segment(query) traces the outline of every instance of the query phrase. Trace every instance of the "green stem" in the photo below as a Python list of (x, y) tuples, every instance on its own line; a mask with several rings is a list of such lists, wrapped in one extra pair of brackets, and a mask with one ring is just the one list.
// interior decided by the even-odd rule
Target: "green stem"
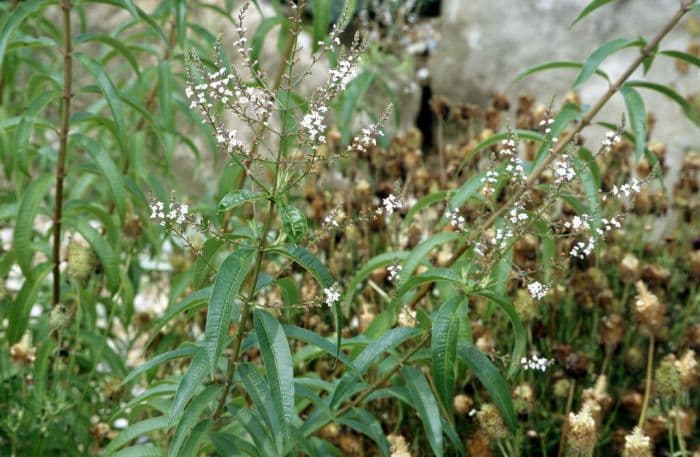
[(642, 408), (638, 422), (638, 426), (640, 429), (643, 428), (644, 423), (651, 391), (653, 368), (654, 351), (655, 339), (653, 333), (650, 338), (648, 350), (647, 361), (646, 376), (645, 387), (645, 391)]
[(63, 74), (64, 83), (63, 88), (63, 96), (61, 114), (61, 122), (59, 138), (59, 150), (57, 162), (55, 187), (56, 201), (54, 210), (53, 225), (53, 291), (52, 302), (54, 306), (60, 304), (60, 253), (63, 195), (63, 187), (65, 175), (65, 166), (67, 151), (69, 131), (70, 108), (72, 93), (72, 50), (71, 27), (71, 5), (70, 0), (61, 0), (63, 26), (63, 53), (64, 57)]
[[(234, 373), (239, 359), (242, 342), (247, 329), (247, 324), (252, 310), (251, 306), (256, 286), (261, 270), (267, 244), (267, 235), (271, 227), (275, 212), (278, 189), (278, 185), (284, 146), (284, 138), (286, 134), (286, 120), (288, 113), (287, 107), (289, 100), (289, 91), (287, 91), (287, 102), (282, 113), (282, 134), (275, 161), (275, 168), (267, 216), (258, 243), (256, 261), (248, 292), (241, 311), (240, 323), (232, 344), (232, 353), (228, 363), (223, 391), (213, 415), (214, 421), (222, 414), (226, 400), (232, 387)], [(282, 63), (283, 67), (275, 82), (273, 90), (279, 90), (285, 66), (291, 73), (299, 28), (294, 26), (290, 35), (287, 48), (284, 53)], [(254, 150), (258, 145), (257, 140), (253, 146)], [(245, 177), (245, 172), (241, 176)]]

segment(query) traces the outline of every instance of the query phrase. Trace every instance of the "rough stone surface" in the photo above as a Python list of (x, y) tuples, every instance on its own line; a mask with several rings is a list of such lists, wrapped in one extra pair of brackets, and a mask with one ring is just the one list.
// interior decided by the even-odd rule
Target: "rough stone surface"
[[(431, 59), (430, 67), (434, 93), (456, 100), (483, 103), (492, 91), (502, 91), (510, 95), (529, 93), (545, 103), (553, 97), (562, 100), (576, 76), (576, 70), (562, 69), (552, 70), (530, 76), (516, 83), (510, 83), (524, 69), (547, 61), (562, 60), (583, 60), (600, 45), (615, 38), (652, 38), (678, 9), (679, 0), (621, 0), (598, 9), (571, 28), (570, 23), (591, 0), (443, 0), (441, 40), (437, 50)], [(657, 116), (657, 125), (651, 136), (669, 145), (669, 152), (676, 157), (688, 148), (700, 146), (700, 130), (686, 118), (678, 106), (659, 94), (641, 89), (648, 110)], [(647, 79), (674, 87), (677, 92), (686, 97), (700, 91), (700, 72), (695, 68), (685, 75), (678, 75), (673, 59), (658, 57)], [(618, 77), (637, 54), (637, 48), (630, 48), (609, 57), (600, 67), (614, 79)], [(692, 37), (685, 19), (662, 43), (661, 49), (685, 50)], [(593, 76), (577, 90), (584, 104), (594, 103), (607, 89), (607, 81)], [(618, 121), (625, 108), (622, 96), (616, 95), (597, 120)], [(634, 74), (633, 79), (644, 79), (641, 69)]]

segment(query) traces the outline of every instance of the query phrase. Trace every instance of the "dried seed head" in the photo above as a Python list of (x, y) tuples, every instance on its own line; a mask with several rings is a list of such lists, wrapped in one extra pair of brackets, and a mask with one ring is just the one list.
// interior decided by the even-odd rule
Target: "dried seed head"
[(538, 314), (538, 304), (527, 290), (523, 289), (518, 289), (515, 296), (514, 305), (516, 311), (524, 322), (529, 322), (536, 318)]
[(590, 411), (590, 403), (585, 403), (580, 412), (576, 414), (569, 412), (568, 421), (568, 428), (567, 439), (568, 445), (573, 455), (577, 457), (591, 457), (596, 443), (596, 423)]
[(614, 349), (621, 343), (624, 338), (625, 332), (625, 323), (623, 317), (620, 315), (615, 313), (601, 317), (600, 336), (600, 341), (610, 350)]
[(635, 255), (627, 252), (620, 263), (620, 276), (623, 281), (628, 282), (634, 282), (638, 280), (640, 276), (641, 272), (641, 264), (639, 260)]
[(656, 391), (663, 397), (672, 397), (681, 392), (681, 380), (676, 358), (673, 354), (668, 354), (660, 363), (655, 372), (655, 383)]
[(489, 438), (483, 430), (479, 429), (473, 434), (470, 437), (467, 441), (466, 446), (469, 456), (489, 457), (493, 457), (493, 451), (490, 444)]
[(32, 344), (32, 336), (30, 332), (26, 332), (19, 341), (10, 347), (10, 358), (15, 363), (24, 365), (28, 365), (34, 362), (36, 358), (36, 348)]
[(79, 242), (77, 238), (73, 238), (68, 246), (67, 261), (67, 267), (66, 274), (68, 279), (72, 282), (82, 286), (94, 270), (97, 263), (96, 258), (91, 248), (83, 243)]
[(530, 411), (534, 408), (535, 400), (535, 395), (533, 387), (528, 383), (523, 383), (513, 388), (514, 409), (519, 413), (526, 413)]
[(60, 330), (66, 328), (70, 320), (65, 305), (59, 304), (51, 309), (49, 320), (49, 325), (52, 330)]
[(362, 303), (360, 312), (358, 316), (359, 324), (359, 330), (362, 334), (370, 325), (373, 322), (376, 315), (375, 312), (374, 307), (366, 303)]
[(639, 427), (635, 427), (632, 433), (626, 436), (623, 454), (623, 457), (652, 457), (651, 441), (649, 437), (645, 436)]
[(472, 409), (473, 403), (472, 399), (468, 396), (464, 394), (459, 394), (454, 397), (453, 402), (453, 408), (456, 414), (460, 415), (464, 415), (468, 414), (471, 409)]
[(689, 349), (684, 354), (676, 363), (676, 365), (682, 385), (685, 390), (689, 390), (697, 384), (699, 371), (697, 360), (695, 356), (695, 351)]
[[(584, 389), (582, 393), (582, 400), (586, 403), (591, 402), (599, 406), (601, 410), (606, 410), (612, 403), (612, 399), (607, 391), (607, 376), (601, 374), (597, 379), (595, 385), (591, 388)], [(591, 411), (593, 412), (596, 408), (591, 405)]]
[(632, 371), (636, 371), (640, 369), (644, 366), (645, 360), (645, 356), (640, 348), (636, 347), (631, 347), (625, 354), (625, 364), (628, 369)]
[(660, 301), (657, 296), (650, 293), (643, 281), (638, 281), (636, 285), (638, 293), (635, 303), (634, 312), (642, 327), (647, 331), (653, 334), (658, 334), (666, 322), (665, 314), (666, 308)]
[(563, 378), (556, 381), (553, 388), (554, 395), (558, 398), (567, 398), (571, 387), (571, 381), (567, 378)]
[(507, 437), (508, 433), (502, 418), (497, 408), (492, 404), (488, 403), (483, 405), (476, 415), (479, 423), (482, 429), (488, 436), (491, 440), (498, 440)]
[(336, 423), (332, 422), (325, 426), (319, 431), (319, 435), (323, 438), (328, 439), (332, 439), (338, 436), (340, 431), (340, 427)]
[(387, 436), (387, 440), (391, 446), (391, 457), (412, 457), (408, 449), (408, 446), (404, 437), (400, 435), (391, 434)]

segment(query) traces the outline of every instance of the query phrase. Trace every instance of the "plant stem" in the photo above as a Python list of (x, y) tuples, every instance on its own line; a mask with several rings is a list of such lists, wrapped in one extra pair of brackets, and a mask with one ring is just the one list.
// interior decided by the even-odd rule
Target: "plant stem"
[[(267, 235), (270, 229), (274, 216), (278, 190), (278, 183), (284, 146), (284, 138), (286, 134), (286, 118), (288, 114), (289, 90), (287, 96), (287, 102), (282, 113), (282, 132), (275, 162), (275, 168), (267, 216), (258, 242), (256, 262), (246, 299), (244, 300), (241, 312), (240, 324), (238, 328), (232, 344), (232, 353), (228, 363), (224, 388), (213, 416), (215, 421), (223, 411), (226, 400), (231, 390), (235, 368), (238, 363), (243, 338), (247, 330), (246, 325), (251, 313), (251, 306), (267, 245)], [(295, 26), (291, 31), (287, 47), (282, 57), (282, 66), (273, 88), (275, 92), (280, 88), (285, 68), (291, 73), (296, 46), (299, 27)], [(257, 140), (253, 146), (253, 151), (257, 146)], [(265, 126), (261, 125), (261, 133)], [(245, 177), (245, 171), (241, 176)], [(227, 224), (223, 224), (225, 230)]]
[(676, 397), (675, 407), (676, 411), (675, 418), (675, 427), (677, 435), (679, 445), (681, 453), (681, 456), (685, 457), (687, 455), (687, 451), (685, 441), (682, 432), (681, 427), (680, 416), (682, 411), (681, 408), (680, 398), (680, 394), (677, 394)]
[(63, 75), (64, 82), (59, 141), (59, 151), (57, 164), (55, 189), (56, 199), (53, 222), (53, 292), (52, 302), (55, 307), (60, 301), (60, 256), (63, 192), (63, 187), (65, 175), (65, 165), (67, 150), (69, 131), (70, 107), (72, 93), (72, 49), (71, 26), (71, 5), (70, 0), (61, 0), (63, 27), (63, 52), (64, 56)]
[[(612, 83), (606, 92), (576, 124), (572, 130), (559, 140), (549, 156), (536, 168), (530, 174), (523, 187), (517, 190), (509, 200), (490, 215), (479, 227), (472, 231), (469, 240), (454, 252), (447, 265), (449, 269), (469, 248), (476, 239), (489, 228), (512, 207), (519, 201), (525, 193), (534, 189), (540, 176), (557, 158), (568, 145), (583, 129), (587, 127), (612, 97), (631, 76), (638, 67), (656, 50), (660, 43), (677, 24), (689, 10), (696, 0), (691, 0), (683, 3), (676, 13), (663, 27), (651, 41), (640, 51), (640, 55), (633, 61), (616, 81)], [(419, 301), (427, 295), (431, 287), (429, 284), (420, 289), (411, 302), (411, 306), (415, 306)]]
[(642, 408), (639, 419), (638, 423), (638, 427), (641, 429), (643, 427), (651, 391), (652, 376), (653, 370), (654, 349), (655, 341), (653, 333), (650, 338), (648, 350), (647, 361), (646, 377), (645, 386), (645, 391)]
[(575, 390), (576, 382), (574, 379), (571, 383), (567, 399), (567, 402), (565, 410), (564, 420), (560, 437), (557, 456), (561, 457), (563, 454), (567, 431), (568, 431), (568, 416), (571, 411), (573, 401), (573, 397)]

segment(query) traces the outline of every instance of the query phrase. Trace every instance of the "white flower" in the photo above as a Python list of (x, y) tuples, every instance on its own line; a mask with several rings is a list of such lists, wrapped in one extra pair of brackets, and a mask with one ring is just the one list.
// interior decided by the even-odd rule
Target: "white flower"
[(532, 297), (539, 300), (543, 298), (547, 294), (548, 290), (547, 286), (537, 281), (530, 283), (527, 287)]
[(540, 357), (536, 354), (532, 354), (530, 358), (524, 357), (521, 358), (521, 364), (525, 370), (535, 370), (543, 372), (554, 362), (543, 357)]
[(556, 177), (555, 182), (558, 184), (564, 182), (568, 182), (574, 179), (576, 175), (576, 173), (569, 160), (569, 156), (566, 154), (562, 154), (562, 160), (555, 163), (554, 168), (554, 173)]
[(339, 284), (335, 283), (330, 287), (324, 288), (323, 292), (325, 297), (325, 304), (329, 307), (331, 307), (340, 300), (341, 292)]
[(391, 282), (395, 282), (399, 280), (402, 269), (402, 265), (397, 263), (390, 265), (387, 269), (389, 273), (389, 278)]
[(464, 216), (460, 215), (458, 209), (451, 207), (453, 206), (448, 206), (445, 212), (445, 217), (450, 221), (451, 225), (461, 231), (465, 230), (466, 226), (466, 221)]
[(379, 208), (377, 211), (378, 214), (384, 213), (388, 216), (391, 216), (396, 209), (401, 209), (403, 206), (401, 200), (394, 195), (391, 194), (382, 200), (382, 204), (384, 208)]

